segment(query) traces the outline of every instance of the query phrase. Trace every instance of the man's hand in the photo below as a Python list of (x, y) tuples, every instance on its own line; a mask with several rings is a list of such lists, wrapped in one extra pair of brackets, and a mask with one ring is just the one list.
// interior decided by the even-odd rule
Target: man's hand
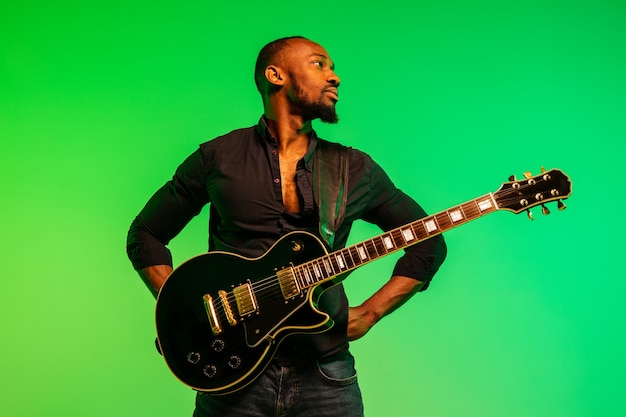
[(351, 341), (359, 339), (363, 336), (375, 325), (378, 319), (362, 305), (357, 307), (352, 307), (349, 309), (348, 320), (348, 340)]

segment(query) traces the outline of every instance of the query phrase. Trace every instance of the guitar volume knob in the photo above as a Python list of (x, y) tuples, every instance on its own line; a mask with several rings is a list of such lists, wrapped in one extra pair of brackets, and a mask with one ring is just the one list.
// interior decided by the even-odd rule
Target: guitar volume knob
[(217, 369), (215, 365), (209, 364), (210, 365), (206, 365), (203, 369), (203, 373), (206, 377), (211, 378), (215, 377), (215, 376), (217, 373)]
[(228, 366), (232, 369), (238, 369), (242, 362), (241, 357), (235, 355), (231, 355), (228, 362)]
[(220, 339), (216, 339), (211, 342), (211, 347), (214, 351), (218, 353), (222, 351), (224, 349), (225, 345), (225, 344), (224, 340)]
[(194, 365), (198, 364), (201, 358), (201, 355), (197, 352), (189, 352), (187, 356), (187, 361), (192, 364)]

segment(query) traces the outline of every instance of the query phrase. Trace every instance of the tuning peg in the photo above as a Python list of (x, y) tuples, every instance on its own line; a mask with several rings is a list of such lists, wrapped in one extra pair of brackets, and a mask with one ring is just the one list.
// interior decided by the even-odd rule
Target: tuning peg
[(530, 172), (525, 172), (524, 174), (525, 178), (530, 179), (532, 178), (532, 173)]
[(533, 221), (534, 219), (534, 217), (531, 211), (529, 209), (527, 210), (526, 210), (528, 218), (529, 218), (529, 220)]
[(516, 176), (514, 175), (510, 175), (512, 176), (509, 176), (508, 180), (512, 182), (516, 181)]
[(542, 214), (547, 215), (549, 215), (550, 214), (550, 210), (544, 205), (542, 203)]
[(557, 206), (559, 211), (562, 211), (566, 209), (566, 205), (560, 200), (558, 200)]
[(544, 166), (540, 166), (542, 167), (540, 169), (542, 174), (547, 172)]

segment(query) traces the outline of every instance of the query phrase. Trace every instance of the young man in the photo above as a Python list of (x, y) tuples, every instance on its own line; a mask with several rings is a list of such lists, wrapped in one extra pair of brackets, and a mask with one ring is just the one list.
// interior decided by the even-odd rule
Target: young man
[[(341, 221), (334, 223), (329, 233), (323, 207), (338, 203), (325, 201), (315, 193), (319, 167), (314, 163), (316, 154), (326, 142), (317, 136), (312, 127), (313, 119), (335, 124), (338, 120), (335, 108), (339, 95), (340, 80), (334, 71), (334, 64), (326, 50), (318, 44), (301, 37), (290, 37), (271, 42), (260, 51), (255, 68), (255, 81), (263, 101), (264, 115), (256, 126), (234, 131), (203, 144), (180, 165), (173, 178), (157, 191), (131, 225), (127, 248), (130, 259), (144, 281), (156, 296), (172, 270), (171, 256), (166, 246), (206, 204), (210, 204), (209, 249), (231, 252), (250, 258), (260, 257), (282, 236), (293, 231), (306, 231), (322, 237), (330, 251), (344, 247), (353, 221), (360, 219), (376, 224), (384, 231), (400, 227), (427, 215), (417, 203), (394, 186), (383, 170), (367, 154), (351, 148), (343, 148), (347, 156), (347, 169), (344, 182), (328, 180), (345, 198), (341, 207)], [(362, 337), (383, 317), (397, 308), (418, 291), (424, 290), (445, 258), (446, 248), (442, 236), (436, 237), (409, 247), (398, 261), (388, 282), (360, 306), (349, 308), (342, 284), (331, 287), (319, 299), (318, 307), (329, 314), (335, 324), (330, 330), (319, 334), (291, 335), (281, 342), (275, 356), (260, 376), (244, 388), (228, 395), (197, 394), (195, 417), (284, 415), (304, 417), (363, 416), (363, 406), (348, 341)]]

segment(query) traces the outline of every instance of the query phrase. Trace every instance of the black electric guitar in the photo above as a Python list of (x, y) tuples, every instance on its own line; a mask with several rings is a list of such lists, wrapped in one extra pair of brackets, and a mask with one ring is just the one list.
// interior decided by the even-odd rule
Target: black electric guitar
[(531, 217), (530, 208), (541, 205), (544, 214), (550, 213), (544, 203), (557, 200), (559, 209), (565, 208), (561, 200), (571, 195), (571, 181), (562, 171), (552, 170), (533, 177), (527, 173), (522, 181), (511, 178), (496, 191), (428, 217), (423, 218), (360, 243), (328, 254), (318, 237), (306, 232), (292, 232), (282, 237), (261, 257), (252, 259), (224, 252), (209, 252), (190, 259), (174, 270), (160, 291), (156, 308), (156, 323), (159, 347), (171, 371), (185, 384), (196, 390), (219, 394), (223, 394), (238, 390), (252, 381), (265, 369), (283, 338), (295, 333), (319, 333), (331, 327), (332, 322), (327, 314), (317, 308), (317, 301), (323, 291), (336, 284), (349, 272), (367, 263), (498, 210), (506, 210), (517, 213), (527, 210)]

